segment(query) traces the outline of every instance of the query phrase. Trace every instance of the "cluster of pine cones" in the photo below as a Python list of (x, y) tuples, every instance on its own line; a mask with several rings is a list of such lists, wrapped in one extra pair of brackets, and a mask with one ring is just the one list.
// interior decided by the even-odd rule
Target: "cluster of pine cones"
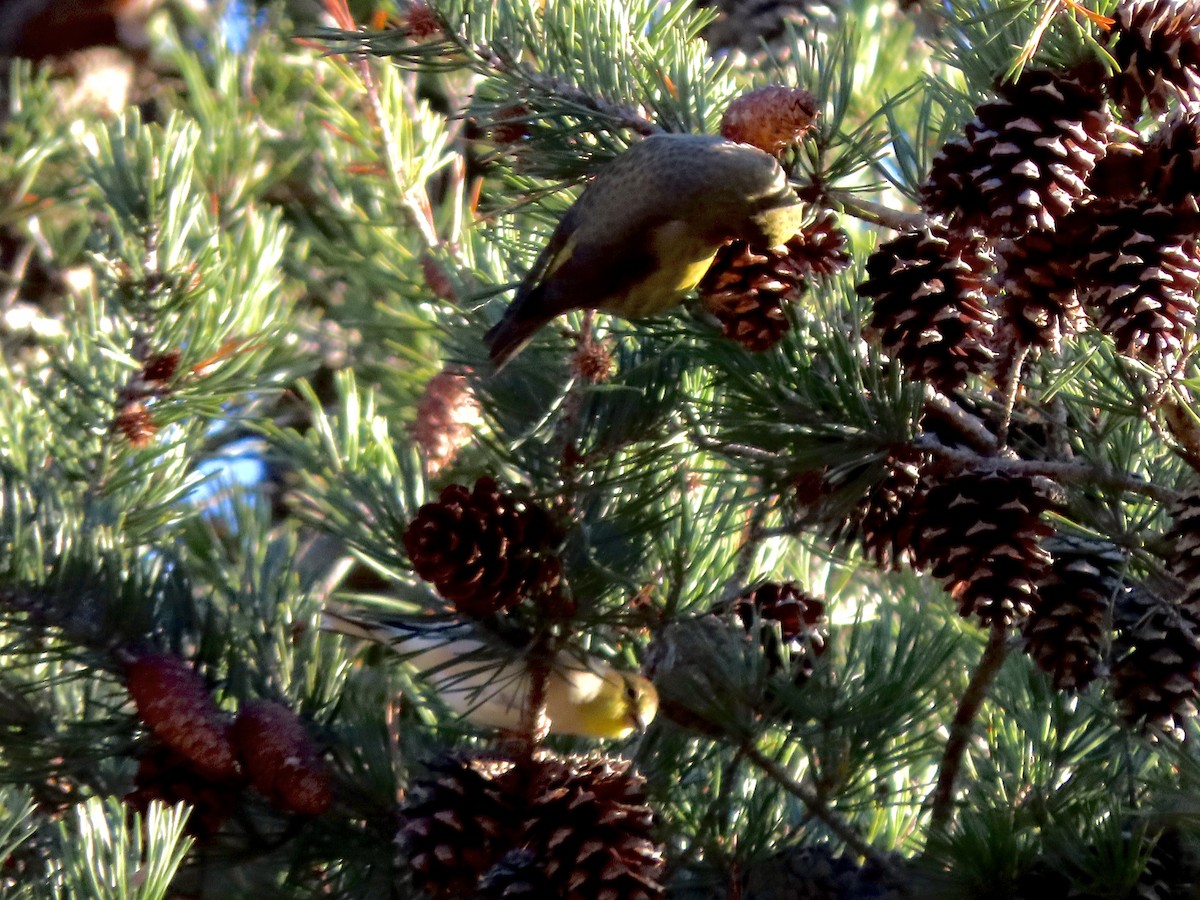
[[(975, 376), (1004, 378), (1027, 352), (1053, 353), (1089, 328), (1109, 336), (1118, 353), (1163, 376), (1171, 375), (1193, 347), (1200, 267), (1200, 6), (1166, 0), (1126, 0), (1117, 7), (1106, 47), (1122, 68), (1114, 74), (1092, 61), (1065, 70), (1029, 69), (978, 108), (961, 136), (941, 148), (921, 189), (924, 222), (884, 243), (869, 257), (859, 293), (873, 302), (870, 330), (905, 374), (951, 396)], [(964, 616), (977, 616), (985, 625), (1020, 629), (1028, 652), (1062, 690), (1079, 690), (1105, 676), (1128, 721), (1178, 731), (1182, 720), (1193, 713), (1200, 682), (1200, 587), (1190, 554), (1200, 497), (1189, 495), (1174, 513), (1166, 578), (1152, 588), (1127, 577), (1128, 558), (1111, 545), (1056, 536), (1046, 518), (1052, 507), (1048, 485), (997, 466), (991, 470), (955, 468), (908, 445), (893, 448), (853, 512), (835, 525), (835, 537), (856, 540), (882, 567), (915, 566), (943, 580)], [(1154, 123), (1146, 138), (1132, 127)]]

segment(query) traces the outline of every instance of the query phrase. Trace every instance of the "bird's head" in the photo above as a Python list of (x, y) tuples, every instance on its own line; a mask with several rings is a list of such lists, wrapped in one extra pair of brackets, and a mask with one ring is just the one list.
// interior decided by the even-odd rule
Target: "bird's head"
[(653, 684), (642, 675), (626, 671), (612, 670), (604, 674), (605, 685), (594, 698), (583, 704), (579, 712), (581, 731), (590, 736), (613, 739), (625, 738), (636, 732), (644, 731), (654, 719), (658, 710), (658, 693)]

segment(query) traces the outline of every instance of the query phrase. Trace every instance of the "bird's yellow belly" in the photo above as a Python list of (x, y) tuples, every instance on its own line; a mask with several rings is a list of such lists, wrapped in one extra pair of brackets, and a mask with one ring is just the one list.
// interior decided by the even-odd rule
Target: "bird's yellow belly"
[(628, 318), (642, 318), (657, 315), (677, 305), (686, 293), (696, 287), (710, 266), (715, 256), (715, 252), (698, 259), (682, 260), (676, 265), (661, 265), (646, 279), (634, 285), (623, 294), (605, 301), (600, 307), (602, 311)]

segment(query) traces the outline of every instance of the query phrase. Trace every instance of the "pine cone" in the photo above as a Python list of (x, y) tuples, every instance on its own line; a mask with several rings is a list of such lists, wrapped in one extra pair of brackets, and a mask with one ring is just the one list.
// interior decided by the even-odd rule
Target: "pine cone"
[(524, 502), (501, 490), (491, 477), (481, 477), (470, 491), (463, 485), (446, 486), (437, 501), (423, 505), (404, 533), (404, 543), (417, 574), (435, 585), (463, 616), (483, 617), (516, 605), (523, 596), (540, 601), (556, 596), (560, 575), (560, 563), (553, 551), (561, 539), (548, 513), (537, 504)]
[(317, 816), (327, 811), (332, 802), (329, 774), (321, 754), (303, 724), (291, 710), (281, 704), (269, 701), (254, 701), (242, 707), (232, 729), (232, 738), (254, 787), (280, 809), (305, 816)]
[(1200, 281), (1200, 259), (1197, 255), (1196, 215), (1186, 215), (1153, 199), (1090, 204), (1087, 219), (1091, 232), (1087, 237), (1089, 251), (1082, 279), (1086, 287), (1084, 299), (1096, 317), (1098, 327), (1113, 336), (1118, 351), (1153, 364), (1168, 364), (1184, 350), (1196, 323), (1197, 302), (1195, 294)]
[[(788, 661), (798, 684), (810, 678), (815, 666), (815, 659), (825, 652), (828, 634), (824, 603), (810, 595), (793, 582), (766, 582), (750, 590), (734, 602), (733, 609), (748, 632), (752, 629), (757, 619), (778, 624), (781, 639), (788, 649)], [(761, 636), (772, 672), (783, 668), (783, 656), (765, 634)]]
[(797, 266), (792, 263), (789, 255), (774, 249), (758, 250), (741, 241), (734, 241), (722, 248), (697, 289), (707, 308), (722, 322), (724, 336), (737, 341), (751, 351), (766, 350), (778, 342), (790, 327), (783, 305), (797, 298), (805, 291), (806, 286)]
[(917, 550), (918, 563), (946, 582), (964, 617), (974, 614), (987, 625), (999, 623), (1009, 624), (1030, 614), (1038, 601), (1037, 586), (1045, 580), (1051, 559), (1041, 543), (1052, 531), (1043, 518), (1052, 504), (1031, 479), (993, 471), (966, 471), (935, 482), (925, 491), (917, 512), (919, 543)]
[(1145, 589), (1136, 589), (1124, 594), (1114, 613), (1118, 631), (1114, 642), (1111, 675), (1113, 693), (1121, 708), (1123, 717), (1131, 724), (1142, 726), (1160, 726), (1178, 738), (1183, 737), (1182, 722), (1196, 715), (1196, 698), (1200, 682), (1200, 616), (1195, 605), (1165, 598)]
[(768, 85), (750, 91), (736, 98), (726, 109), (722, 117), (720, 134), (728, 140), (751, 145), (776, 156), (789, 146), (797, 142), (804, 133), (810, 129), (818, 111), (817, 100), (806, 90), (778, 85)]
[(417, 884), (434, 898), (472, 897), (480, 880), (517, 841), (513, 830), (523, 807), (522, 777), (513, 761), (499, 757), (469, 756), (441, 760), (430, 765), (428, 774), (414, 783), (403, 811), (404, 821), (400, 836)]
[(974, 237), (952, 234), (936, 222), (918, 231), (905, 233), (883, 244), (869, 257), (866, 266), (867, 280), (857, 287), (858, 294), (874, 298), (874, 309), (870, 325), (884, 346), (912, 377), (928, 381), (945, 393), (961, 386), (970, 375), (984, 372), (992, 358), (987, 347), (995, 315), (988, 309), (986, 294), (991, 257), (986, 244)]
[(1050, 569), (1037, 587), (1041, 600), (1024, 624), (1025, 651), (1050, 675), (1056, 688), (1065, 691), (1082, 691), (1099, 675), (1110, 627), (1113, 599), (1125, 591), (1119, 576), (1125, 564), (1125, 555), (1111, 545), (1081, 539), (1059, 538), (1048, 544), (1053, 557)]
[(914, 543), (914, 509), (921, 492), (921, 470), (928, 462), (928, 455), (908, 445), (903, 444), (893, 447), (883, 464), (881, 477), (872, 483), (865, 494), (846, 518), (836, 524), (831, 536), (833, 543), (861, 542), (866, 553), (880, 568), (897, 570), (912, 564)]
[(846, 232), (838, 226), (837, 215), (831, 211), (819, 211), (813, 220), (804, 226), (799, 233), (787, 242), (790, 263), (795, 266), (801, 278), (817, 280), (825, 279), (849, 268), (851, 257), (847, 249), (849, 238)]
[(1164, 113), (1172, 96), (1186, 103), (1200, 100), (1200, 4), (1194, 0), (1121, 0), (1114, 12), (1115, 23), (1110, 33), (1110, 51), (1120, 67), (1111, 84), (1112, 96), (1132, 123), (1141, 118), (1144, 102), (1155, 116)]
[(1058, 351), (1062, 338), (1071, 336), (1085, 329), (1087, 321), (1078, 293), (1079, 269), (1086, 257), (1087, 248), (1081, 239), (1086, 232), (1079, 216), (1068, 216), (1062, 220), (1056, 232), (1032, 231), (1003, 243), (999, 251), (999, 284), (1004, 291), (1000, 314), (1022, 346)]
[(149, 653), (136, 658), (126, 667), (126, 686), (136, 705), (139, 717), (157, 738), (188, 761), (197, 772), (213, 780), (232, 779), (238, 775), (238, 763), (229, 735), (228, 723), (213, 702), (203, 678), (183, 660), (166, 654)]
[(1099, 159), (1104, 156), (1113, 124), (1105, 106), (1100, 77), (1094, 67), (1086, 66), (1069, 73), (1047, 70), (1027, 70), (1016, 83), (1001, 85), (998, 98), (978, 106), (975, 119), (965, 127), (965, 140), (952, 141), (935, 158), (921, 193), (925, 208), (958, 228), (981, 228), (990, 238), (1022, 234), (1035, 230), (1051, 230), (1087, 193), (1086, 180)]
[(1172, 524), (1164, 538), (1172, 547), (1169, 563), (1171, 572), (1182, 584), (1191, 604), (1200, 606), (1200, 488), (1193, 488), (1182, 494), (1172, 510)]
[(461, 448), (468, 443), (475, 428), (481, 420), (480, 408), (464, 375), (444, 369), (428, 381), (417, 407), (416, 418), (412, 427), (413, 438), (424, 453), (430, 475), (435, 475), (453, 462)]
[(170, 805), (183, 802), (192, 807), (185, 827), (188, 834), (202, 841), (211, 839), (235, 810), (245, 789), (241, 779), (211, 779), (198, 772), (190, 760), (164, 745), (155, 743), (140, 758), (133, 789), (125, 798), (125, 803), (144, 814), (154, 800)]
[(534, 851), (527, 848), (517, 848), (507, 853), (481, 878), (477, 900), (519, 900), (523, 898), (537, 900), (554, 896), (552, 886), (545, 874), (543, 865)]
[(610, 757), (545, 757), (541, 759), (522, 827), (521, 843), (536, 854), (554, 891), (546, 895), (567, 900), (649, 900), (663, 896), (663, 889), (657, 880), (665, 868), (661, 849), (653, 838), (654, 814), (645, 802), (644, 779), (633, 770), (628, 760)]
[[(1149, 144), (1141, 159), (1146, 187), (1143, 195), (1186, 209), (1195, 210), (1200, 192), (1200, 113), (1193, 111), (1176, 116), (1159, 130)], [(1096, 192), (1098, 196), (1109, 198), (1109, 195)]]
[[(650, 839), (654, 816), (644, 802), (642, 778), (632, 771), (628, 760), (604, 757), (557, 757), (546, 752), (526, 761), (481, 757), (454, 758), (432, 765), (430, 775), (413, 785), (401, 838), (420, 886), (435, 898), (483, 897), (532, 896), (582, 900), (658, 898), (663, 892), (656, 880), (663, 868), (661, 849)], [(541, 893), (521, 893), (529, 886)]]

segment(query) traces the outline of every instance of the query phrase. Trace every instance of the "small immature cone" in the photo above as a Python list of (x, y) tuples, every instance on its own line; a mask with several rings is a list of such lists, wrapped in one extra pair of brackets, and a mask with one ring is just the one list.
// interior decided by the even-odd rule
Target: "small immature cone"
[(212, 779), (234, 778), (238, 772), (238, 763), (229, 735), (229, 726), (213, 702), (203, 678), (181, 658), (163, 654), (152, 653), (137, 657), (126, 669), (127, 688), (136, 705), (139, 717), (159, 740), (190, 762), (196, 771)]
[(812, 125), (818, 111), (818, 104), (813, 95), (806, 90), (776, 85), (770, 85), (750, 91), (733, 101), (722, 116), (721, 135), (729, 140), (752, 145), (776, 156), (800, 138)]
[(332, 803), (329, 774), (317, 747), (298, 717), (287, 707), (271, 701), (254, 701), (242, 708), (233, 727), (232, 736), (252, 784), (265, 796), (283, 810), (306, 816), (316, 816), (325, 812)]
[(417, 407), (416, 419), (412, 427), (412, 435), (418, 445), (424, 452), (429, 475), (433, 476), (452, 463), (461, 448), (469, 441), (474, 429), (482, 419), (480, 409), (466, 376), (444, 369), (428, 381)]

